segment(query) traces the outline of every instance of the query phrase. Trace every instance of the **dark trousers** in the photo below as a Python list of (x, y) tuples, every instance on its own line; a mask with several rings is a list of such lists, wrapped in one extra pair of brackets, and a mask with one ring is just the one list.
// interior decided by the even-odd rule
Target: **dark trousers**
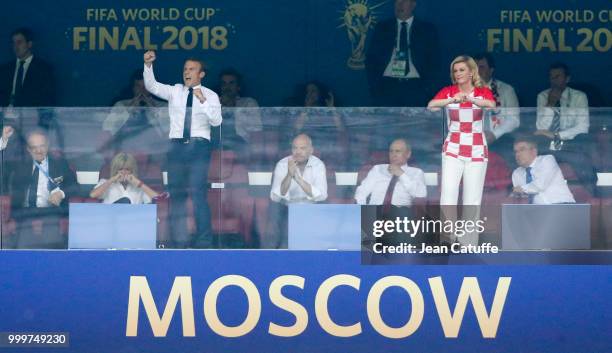
[(271, 201), (268, 210), (268, 220), (266, 230), (262, 237), (260, 239), (260, 248), (265, 249), (288, 249), (288, 206), (282, 203), (275, 202)]
[(186, 199), (191, 196), (196, 227), (196, 236), (201, 239), (209, 239), (212, 233), (211, 224), (211, 212), (208, 204), (207, 189), (208, 172), (210, 160), (211, 148), (210, 141), (202, 138), (192, 138), (189, 143), (185, 143), (171, 139), (168, 155), (168, 187), (170, 194), (170, 209), (169, 213), (171, 229), (170, 236), (175, 247), (188, 247), (192, 244), (193, 240), (187, 232), (187, 224)]
[(67, 246), (67, 238), (61, 233), (59, 224), (61, 217), (67, 217), (67, 210), (57, 207), (47, 207), (45, 208), (24, 208), (13, 210), (13, 216), (16, 222), (16, 238), (9, 244), (4, 244), (7, 248), (26, 249), (65, 249)]
[(384, 77), (379, 80), (377, 88), (373, 93), (373, 102), (375, 106), (390, 107), (425, 107), (431, 98), (429, 89), (426, 86), (424, 81), (420, 79), (399, 79)]

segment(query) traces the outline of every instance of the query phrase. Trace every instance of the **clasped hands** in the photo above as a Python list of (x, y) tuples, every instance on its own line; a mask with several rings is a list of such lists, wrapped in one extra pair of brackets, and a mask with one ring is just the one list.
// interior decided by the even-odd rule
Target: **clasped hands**
[(297, 180), (302, 178), (297, 162), (292, 158), (291, 157), (288, 161), (288, 173), (292, 178)]
[(475, 98), (468, 96), (470, 95), (462, 92), (459, 92), (452, 97), (452, 103), (462, 103), (469, 102), (474, 103)]
[(127, 183), (132, 185), (136, 187), (138, 187), (141, 182), (141, 181), (129, 171), (119, 170), (116, 175), (111, 178), (112, 183), (113, 182), (117, 182), (126, 184)]

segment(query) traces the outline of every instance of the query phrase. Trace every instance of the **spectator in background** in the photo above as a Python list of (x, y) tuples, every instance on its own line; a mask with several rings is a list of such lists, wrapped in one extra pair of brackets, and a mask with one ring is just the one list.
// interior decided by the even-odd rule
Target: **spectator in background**
[(159, 144), (158, 140), (167, 136), (169, 130), (167, 112), (159, 108), (166, 107), (165, 103), (154, 98), (145, 88), (142, 70), (137, 70), (131, 77), (129, 89), (130, 96), (115, 103), (109, 114), (103, 123), (102, 128), (109, 136), (103, 147), (110, 145), (116, 150), (131, 150), (135, 148), (152, 153)]
[(150, 203), (159, 194), (148, 186), (138, 178), (138, 169), (136, 160), (132, 155), (125, 153), (119, 153), (113, 159), (111, 163), (111, 178), (107, 180), (102, 178), (91, 192), (90, 197), (104, 200), (103, 203), (115, 203), (146, 204)]
[(497, 110), (488, 110), (484, 121), (485, 129), (485, 135), (488, 144), (491, 150), (494, 143), (506, 147), (511, 150), (512, 142), (509, 134), (518, 128), (520, 124), (519, 105), (517, 96), (513, 87), (495, 77), (496, 64), (492, 55), (487, 53), (479, 53), (474, 58), (478, 66), (478, 71), (484, 86), (489, 88), (492, 92), (495, 99)]
[(589, 106), (586, 94), (567, 86), (571, 78), (568, 66), (559, 62), (551, 65), (549, 71), (550, 88), (539, 93), (537, 97), (537, 111), (536, 130), (534, 134), (538, 140), (540, 150), (548, 150), (554, 154), (559, 163), (565, 162), (571, 165), (583, 185), (593, 193), (597, 177), (590, 154), (592, 141), (588, 134), (589, 130)]
[(358, 204), (365, 205), (382, 205), (386, 207), (395, 206), (411, 206), (413, 198), (421, 198), (426, 197), (427, 193), (424, 173), (421, 169), (408, 166), (407, 163), (411, 156), (411, 145), (404, 139), (395, 139), (389, 147), (389, 164), (380, 164), (376, 165), (368, 172), (367, 176), (356, 190), (355, 197)]
[(528, 198), (530, 204), (574, 203), (575, 201), (571, 192), (556, 161), (554, 156), (550, 155), (538, 156), (538, 151), (537, 142), (530, 138), (516, 138), (514, 145), (514, 150), (516, 161), (519, 166), (512, 174), (513, 190), (513, 194), (520, 197), (524, 196)]
[[(59, 228), (59, 218), (68, 215), (68, 198), (77, 191), (76, 175), (64, 159), (48, 155), (49, 147), (47, 136), (42, 130), (31, 131), (27, 136), (27, 149), (30, 158), (17, 166), (11, 184), (12, 205), (14, 217), (17, 223), (18, 237), (16, 247), (21, 248), (65, 248), (66, 244)], [(34, 234), (32, 220), (39, 220), (43, 222), (42, 234)]]
[(417, 0), (395, 0), (395, 17), (378, 23), (375, 28), (370, 43), (366, 58), (366, 67), (372, 103), (376, 106), (390, 106), (425, 107), (432, 92), (432, 83), (438, 57), (438, 39), (435, 27), (414, 17), (413, 13), (417, 3)]
[[(311, 137), (321, 158), (331, 165), (337, 170), (342, 170), (346, 165), (349, 155), (349, 144), (347, 131), (343, 117), (337, 109), (334, 94), (327, 86), (320, 82), (316, 81), (311, 81), (297, 87), (294, 99), (294, 105), (306, 108), (299, 111), (298, 116), (293, 116), (290, 124), (290, 128), (286, 132), (286, 136), (295, 136), (301, 134), (305, 134)], [(288, 137), (284, 139), (287, 141)]]
[(320, 159), (313, 155), (313, 142), (307, 134), (300, 134), (293, 139), (291, 155), (279, 160), (274, 170), (270, 197), (273, 202), (270, 205), (269, 214), (268, 229), (263, 239), (259, 239), (262, 248), (287, 248), (287, 222), (288, 210), (286, 205), (294, 203), (312, 203), (321, 202), (327, 199), (327, 178), (325, 165)]
[(56, 88), (55, 81), (51, 66), (38, 56), (35, 57), (32, 50), (33, 46), (33, 34), (28, 28), (19, 28), (11, 33), (11, 38), (13, 46), (13, 50), (16, 58), (5, 64), (0, 67), (0, 105), (4, 106), (23, 107), (46, 107), (55, 105)]
[[(237, 71), (230, 68), (222, 71), (219, 76), (220, 83), (219, 96), (223, 108), (223, 117), (224, 119), (222, 139), (224, 145), (230, 148), (237, 144), (243, 144), (250, 142), (250, 134), (254, 132), (263, 131), (261, 116), (258, 109), (258, 103), (254, 98), (241, 96), (243, 89), (243, 76)], [(217, 134), (212, 135), (217, 137)]]
[(571, 77), (568, 66), (563, 63), (553, 63), (549, 69), (549, 74), (550, 88), (539, 93), (537, 99), (537, 105), (538, 109), (536, 125), (537, 129), (534, 135), (544, 138), (551, 150), (559, 150), (567, 148), (568, 141), (582, 142), (589, 129), (589, 121), (588, 100), (586, 94), (580, 91), (567, 87)]

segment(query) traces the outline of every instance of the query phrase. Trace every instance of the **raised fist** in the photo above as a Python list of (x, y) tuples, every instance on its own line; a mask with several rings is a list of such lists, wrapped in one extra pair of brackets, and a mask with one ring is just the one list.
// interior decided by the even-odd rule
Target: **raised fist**
[(145, 52), (144, 57), (144, 61), (146, 65), (150, 67), (151, 64), (156, 58), (155, 52), (150, 50), (150, 51)]

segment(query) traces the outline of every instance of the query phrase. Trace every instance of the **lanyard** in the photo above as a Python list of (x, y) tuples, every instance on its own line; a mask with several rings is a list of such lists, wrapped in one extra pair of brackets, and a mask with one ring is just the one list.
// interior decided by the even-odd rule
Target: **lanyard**
[(34, 160), (33, 162), (38, 169), (43, 172), (43, 173), (48, 180), (50, 184), (56, 187), (59, 187), (59, 185), (55, 182), (53, 180), (49, 175), (47, 170), (44, 169), (41, 164)]

